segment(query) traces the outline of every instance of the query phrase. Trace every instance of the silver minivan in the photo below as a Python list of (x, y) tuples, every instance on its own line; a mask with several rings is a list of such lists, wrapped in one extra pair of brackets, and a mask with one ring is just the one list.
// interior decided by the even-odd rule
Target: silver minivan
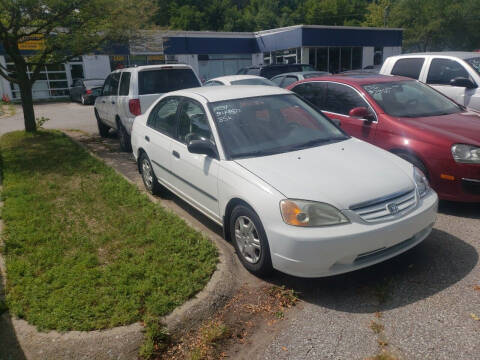
[(191, 66), (183, 64), (167, 64), (163, 65), (152, 65), (127, 68), (117, 70), (109, 74), (105, 81), (101, 95), (95, 99), (94, 110), (97, 121), (100, 136), (107, 137), (110, 128), (117, 130), (122, 150), (129, 152), (131, 148), (130, 137), (132, 125), (135, 117), (144, 113), (155, 100), (167, 92), (201, 86), (201, 82)]

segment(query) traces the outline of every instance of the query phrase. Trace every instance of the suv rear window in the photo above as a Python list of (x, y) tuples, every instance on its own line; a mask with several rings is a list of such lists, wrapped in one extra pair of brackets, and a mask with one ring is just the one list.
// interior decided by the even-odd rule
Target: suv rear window
[(425, 59), (423, 58), (406, 58), (404, 59), (399, 59), (395, 64), (392, 70), (391, 74), (396, 75), (403, 76), (415, 79), (418, 79)]
[(139, 86), (139, 95), (162, 93), (201, 86), (201, 85), (191, 69), (159, 69), (157, 70), (140, 71), (138, 76)]

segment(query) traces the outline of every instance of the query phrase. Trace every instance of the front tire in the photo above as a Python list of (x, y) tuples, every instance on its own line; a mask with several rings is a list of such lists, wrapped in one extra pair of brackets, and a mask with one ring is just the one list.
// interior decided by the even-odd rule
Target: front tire
[(159, 195), (160, 193), (161, 187), (154, 173), (153, 168), (149, 159), (146, 153), (143, 151), (138, 160), (139, 168), (145, 188), (147, 189), (147, 191), (154, 195)]
[(233, 210), (230, 217), (229, 226), (230, 233), (237, 255), (245, 268), (257, 276), (264, 276), (270, 274), (273, 269), (271, 261), (271, 257), (267, 237), (260, 219), (256, 213), (249, 207), (245, 205), (237, 205)]
[(132, 150), (131, 143), (131, 139), (125, 128), (121, 123), (120, 121), (117, 121), (118, 135), (119, 137), (121, 150), (125, 152), (131, 152)]
[(103, 138), (107, 138), (108, 136), (109, 130), (110, 128), (102, 122), (96, 110), (95, 111), (95, 115), (100, 136)]

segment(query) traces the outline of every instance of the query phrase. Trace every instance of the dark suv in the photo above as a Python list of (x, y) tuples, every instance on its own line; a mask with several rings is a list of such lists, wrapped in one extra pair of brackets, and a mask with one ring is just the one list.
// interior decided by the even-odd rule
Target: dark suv
[(244, 74), (261, 76), (270, 79), (275, 76), (284, 73), (292, 72), (315, 71), (315, 70), (311, 65), (307, 64), (273, 64), (269, 65), (251, 66), (240, 69), (237, 73), (239, 75)]

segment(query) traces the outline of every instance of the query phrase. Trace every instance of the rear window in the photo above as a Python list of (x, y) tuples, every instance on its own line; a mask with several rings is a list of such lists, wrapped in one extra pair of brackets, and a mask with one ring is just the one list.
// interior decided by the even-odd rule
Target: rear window
[(406, 58), (404, 59), (399, 59), (395, 64), (392, 70), (391, 74), (396, 75), (403, 76), (415, 79), (418, 79), (425, 59), (423, 58)]
[(191, 69), (161, 69), (157, 70), (139, 71), (139, 95), (162, 93), (201, 86), (201, 85)]

